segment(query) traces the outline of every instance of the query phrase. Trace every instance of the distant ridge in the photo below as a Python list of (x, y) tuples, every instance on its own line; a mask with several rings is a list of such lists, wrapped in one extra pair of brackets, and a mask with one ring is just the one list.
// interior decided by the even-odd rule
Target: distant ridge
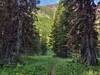
[(40, 4), (37, 5), (40, 6), (44, 6), (48, 5), (57, 4), (58, 2), (58, 0), (40, 0)]
[(48, 4), (50, 5), (41, 6), (37, 6), (41, 9), (38, 11), (38, 14), (42, 14), (47, 15), (52, 18), (53, 18), (55, 10), (56, 10), (57, 6), (57, 4)]
[(51, 5), (46, 5), (47, 7), (52, 9), (56, 9), (57, 5), (58, 4), (49, 4)]

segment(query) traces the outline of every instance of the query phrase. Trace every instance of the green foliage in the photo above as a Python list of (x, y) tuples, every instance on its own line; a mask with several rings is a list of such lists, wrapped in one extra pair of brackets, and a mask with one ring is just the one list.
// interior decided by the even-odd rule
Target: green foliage
[(40, 38), (41, 42), (41, 54), (43, 55), (47, 54), (47, 51), (49, 47), (49, 43), (50, 37), (51, 34), (50, 34), (52, 30), (53, 20), (52, 15), (53, 17), (53, 10), (50, 10), (50, 8), (46, 6), (40, 7), (40, 10), (39, 10), (37, 15), (38, 19), (38, 21), (36, 21), (36, 27), (39, 33)]
[[(97, 33), (94, 29), (94, 27), (95, 15), (93, 5), (94, 7), (94, 0), (88, 0), (90, 1), (84, 0), (85, 1), (81, 0), (77, 1), (78, 0), (73, 1), (75, 0), (59, 0), (61, 1), (58, 6), (58, 10), (57, 10), (54, 22), (54, 28), (52, 33), (53, 35), (53, 48), (56, 55), (60, 57), (67, 57), (68, 55), (69, 48), (74, 50), (77, 49), (77, 52), (80, 53), (82, 58), (81, 57), (81, 62), (85, 64), (91, 65), (95, 65), (97, 61), (96, 58), (96, 54), (97, 38)], [(86, 9), (87, 8), (89, 9)], [(88, 12), (89, 11), (91, 12)]]
[(66, 47), (68, 36), (67, 35), (70, 28), (69, 19), (70, 13), (67, 6), (65, 8), (62, 3), (59, 3), (58, 8), (56, 12), (54, 23), (52, 35), (53, 41), (52, 39), (53, 44), (53, 48), (56, 55), (60, 57), (67, 57), (68, 55), (68, 50), (67, 49), (69, 48)]
[(52, 69), (54, 73), (55, 72), (56, 75), (100, 75), (100, 66), (96, 66), (94, 67), (90, 66), (86, 66), (78, 63), (73, 62), (73, 60), (71, 59), (67, 59), (53, 58), (49, 56), (34, 56), (36, 57), (28, 56), (30, 57), (25, 56), (27, 57), (23, 57), (23, 61), (26, 63), (23, 65), (18, 64), (16, 67), (6, 66), (0, 69), (0, 75), (51, 75)]

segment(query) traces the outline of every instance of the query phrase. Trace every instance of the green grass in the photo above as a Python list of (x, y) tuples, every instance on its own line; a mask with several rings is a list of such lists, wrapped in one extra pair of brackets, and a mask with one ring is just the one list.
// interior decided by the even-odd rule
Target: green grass
[(94, 66), (96, 67), (81, 65), (83, 64), (76, 63), (71, 59), (66, 59), (54, 58), (50, 56), (36, 56), (32, 57), (34, 56), (31, 56), (27, 57), (23, 57), (24, 63), (26, 64), (22, 65), (19, 65), (19, 63), (16, 67), (14, 66), (6, 66), (0, 69), (0, 75), (51, 75), (51, 72), (55, 72), (55, 75), (100, 75), (100, 66)]

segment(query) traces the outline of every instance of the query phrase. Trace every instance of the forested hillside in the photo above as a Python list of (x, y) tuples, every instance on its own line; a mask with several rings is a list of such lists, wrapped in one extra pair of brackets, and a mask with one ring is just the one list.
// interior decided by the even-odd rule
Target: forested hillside
[(54, 14), (56, 10), (57, 6), (55, 3), (55, 5), (53, 4), (49, 5), (43, 6), (39, 6), (40, 10), (38, 12), (39, 14), (43, 14), (47, 15), (52, 18), (53, 18)]
[(52, 38), (50, 38), (52, 30), (53, 24), (53, 17), (56, 10), (56, 6), (58, 5), (48, 5), (46, 6), (39, 6), (39, 11), (38, 9), (37, 16), (38, 18), (36, 22), (36, 27), (39, 32), (41, 43), (41, 51), (44, 56), (47, 52), (49, 48), (50, 50), (50, 39)]

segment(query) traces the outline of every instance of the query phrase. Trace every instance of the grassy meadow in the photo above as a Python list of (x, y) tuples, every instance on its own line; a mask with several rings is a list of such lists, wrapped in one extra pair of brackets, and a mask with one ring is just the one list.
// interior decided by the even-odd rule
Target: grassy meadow
[(22, 57), (24, 62), (24, 64), (18, 64), (15, 66), (11, 65), (13, 66), (5, 65), (4, 67), (0, 68), (0, 75), (100, 75), (100, 65), (94, 67), (92, 66), (88, 66), (77, 63), (72, 59), (68, 58), (70, 59), (63, 59), (50, 56), (29, 56), (27, 57)]

